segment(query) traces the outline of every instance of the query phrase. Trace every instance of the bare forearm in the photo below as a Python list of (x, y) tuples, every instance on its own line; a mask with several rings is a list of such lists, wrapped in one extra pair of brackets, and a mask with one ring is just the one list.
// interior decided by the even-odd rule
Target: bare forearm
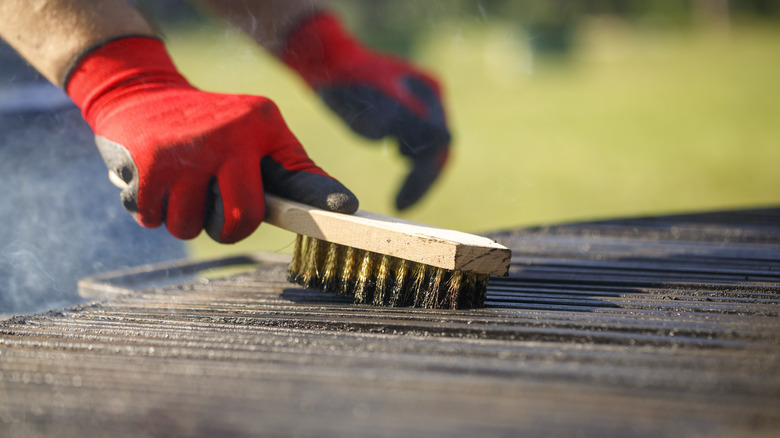
[(289, 34), (301, 20), (311, 15), (316, 11), (324, 8), (324, 2), (319, 0), (198, 0), (204, 6), (243, 31), (268, 50), (274, 53), (281, 52)]
[(108, 40), (125, 35), (153, 35), (153, 30), (136, 9), (124, 0), (1, 0), (0, 5), (0, 35), (43, 75), (53, 83), (62, 86), (65, 74), (77, 57), (90, 47)]

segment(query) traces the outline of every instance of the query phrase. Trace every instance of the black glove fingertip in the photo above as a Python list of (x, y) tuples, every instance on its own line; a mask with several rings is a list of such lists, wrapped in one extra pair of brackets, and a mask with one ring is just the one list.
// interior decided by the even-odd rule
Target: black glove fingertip
[(447, 158), (447, 148), (437, 150), (415, 158), (411, 171), (407, 176), (398, 192), (396, 199), (396, 209), (400, 211), (407, 209), (418, 202), (429, 190), (438, 178), (443, 168)]
[(221, 243), (221, 237), (223, 228), (225, 223), (223, 203), (218, 185), (216, 179), (213, 179), (210, 184), (206, 202), (207, 209), (205, 219), (204, 228), (208, 236), (216, 242)]
[(352, 214), (360, 208), (358, 198), (340, 182), (327, 176), (303, 171), (294, 172), (287, 169), (268, 155), (261, 160), (261, 166), (264, 189), (269, 192), (291, 200), (307, 204), (322, 209), (340, 213)]

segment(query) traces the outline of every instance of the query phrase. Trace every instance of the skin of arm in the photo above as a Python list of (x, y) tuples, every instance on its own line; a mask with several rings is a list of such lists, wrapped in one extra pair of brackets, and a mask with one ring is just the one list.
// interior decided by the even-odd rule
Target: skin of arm
[(314, 0), (198, 0), (197, 3), (247, 34), (268, 51), (278, 55), (284, 50), (289, 34), (303, 19), (310, 16), (316, 11), (325, 9), (324, 1)]
[(64, 86), (65, 76), (78, 57), (91, 47), (118, 37), (129, 35), (154, 35), (152, 28), (137, 10), (125, 0), (1, 0), (0, 5), (0, 36), (6, 41), (48, 80), (59, 86)]
[[(1, 0), (0, 5), (0, 36), (6, 41), (43, 75), (54, 84), (62, 86), (65, 76), (77, 58), (89, 48), (117, 37), (129, 35), (154, 35), (154, 29), (135, 8), (125, 0)], [(278, 54), (282, 51), (288, 35), (301, 20), (324, 7), (323, 2), (318, 0), (198, 0), (196, 2), (246, 33), (262, 46), (273, 53)]]

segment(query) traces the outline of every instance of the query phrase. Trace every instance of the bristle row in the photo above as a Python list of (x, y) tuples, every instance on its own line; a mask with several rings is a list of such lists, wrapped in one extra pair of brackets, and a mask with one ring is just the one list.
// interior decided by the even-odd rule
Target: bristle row
[(358, 249), (299, 235), (296, 242), (294, 255), (288, 271), (288, 280), (308, 288), (314, 288), (353, 297), (357, 303), (381, 306), (437, 308), (471, 308), (484, 306), (488, 275), (443, 269), (395, 257)]

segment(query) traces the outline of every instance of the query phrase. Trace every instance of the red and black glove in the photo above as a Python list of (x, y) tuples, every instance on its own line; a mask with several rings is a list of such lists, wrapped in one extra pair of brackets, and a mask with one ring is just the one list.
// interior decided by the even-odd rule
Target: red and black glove
[(350, 213), (357, 209), (357, 199), (349, 190), (314, 164), (286, 125), (276, 105), (268, 99), (256, 96), (209, 93), (193, 88), (176, 69), (160, 40), (147, 37), (128, 37), (109, 42), (87, 53), (80, 58), (66, 80), (66, 91), (80, 108), (85, 119), (93, 129), (98, 147), (109, 168), (127, 184), (121, 195), (124, 206), (133, 213), (140, 225), (155, 228), (164, 222), (171, 234), (182, 239), (194, 238), (205, 227), (209, 235), (219, 242), (232, 243), (247, 237), (259, 226), (265, 215), (264, 188), (281, 196), (328, 210)]
[(373, 140), (389, 136), (398, 140), (402, 154), (412, 159), (413, 167), (395, 199), (397, 208), (404, 209), (418, 201), (435, 181), (446, 162), (451, 138), (443, 109), (440, 86), (434, 78), (396, 57), (371, 51), (349, 35), (333, 15), (321, 12), (306, 20), (291, 34), (281, 58), (289, 66), (293, 68), (354, 131)]

